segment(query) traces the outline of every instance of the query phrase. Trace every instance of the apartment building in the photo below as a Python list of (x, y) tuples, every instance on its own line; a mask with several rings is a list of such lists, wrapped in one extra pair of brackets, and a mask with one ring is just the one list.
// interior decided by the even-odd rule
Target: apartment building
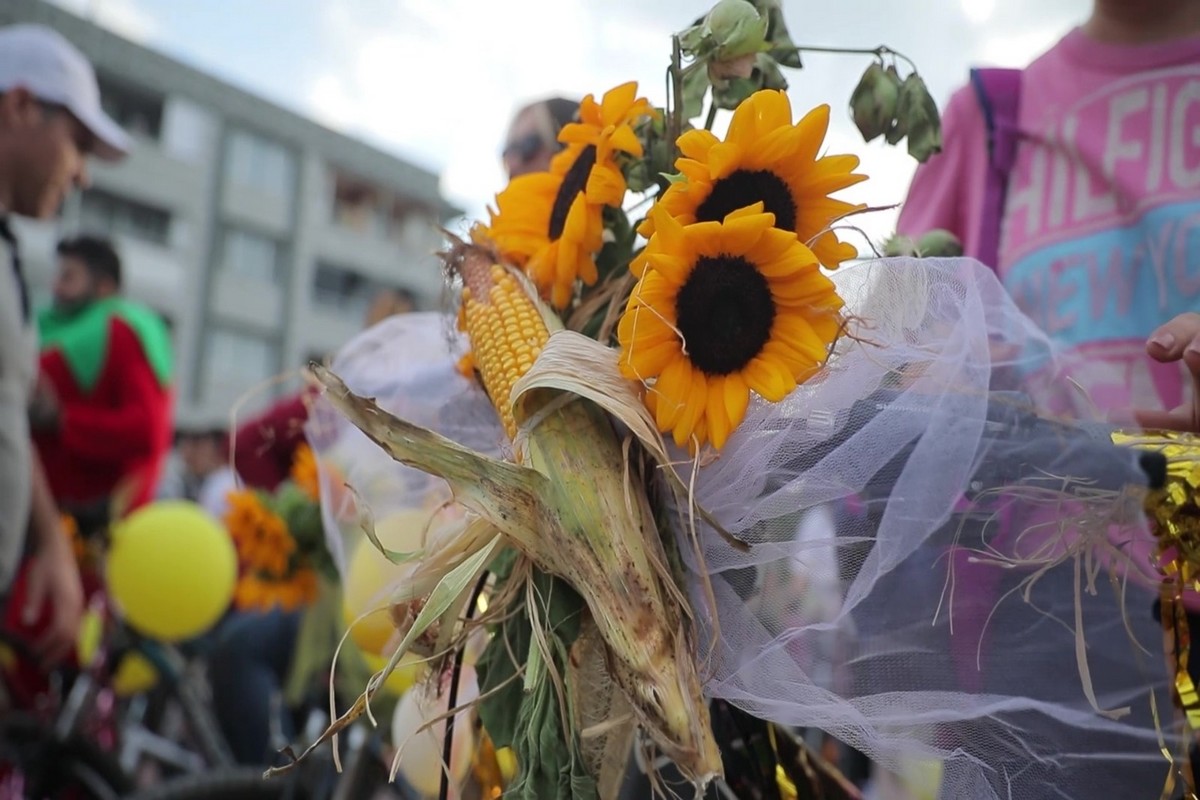
[[(156, 308), (170, 323), (177, 353), (180, 417), (225, 415), (249, 391), (330, 352), (358, 331), (369, 298), (380, 287), (404, 288), (414, 294), (420, 307), (435, 306), (441, 299), (441, 278), (433, 253), (441, 243), (436, 228), (460, 213), (440, 195), (438, 175), (337, 132), (110, 32), (42, 0), (6, 0), (0, 4), (0, 24), (22, 21), (49, 24), (76, 44), (95, 64), (106, 110), (136, 138), (132, 155), (118, 165), (94, 164), (91, 188), (73, 198), (53, 223), (21, 223), (20, 233), (32, 290), (39, 301), (47, 301), (54, 268), (54, 246), (59, 236), (83, 232), (109, 235), (117, 242), (125, 265), (127, 294)], [(247, 410), (266, 402), (278, 389), (266, 389), (249, 396)]]

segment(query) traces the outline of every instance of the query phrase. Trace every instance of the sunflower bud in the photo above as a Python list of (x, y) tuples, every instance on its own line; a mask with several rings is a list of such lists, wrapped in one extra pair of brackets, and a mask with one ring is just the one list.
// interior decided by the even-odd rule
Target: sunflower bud
[(711, 10), (705, 20), (705, 27), (717, 46), (713, 57), (713, 61), (730, 61), (746, 55), (760, 52), (766, 50), (767, 19), (759, 14), (754, 5), (746, 0), (721, 0)]
[(917, 246), (910, 237), (894, 234), (884, 243), (883, 250), (884, 257), (912, 257), (917, 255)]
[(952, 232), (942, 229), (934, 229), (921, 236), (916, 242), (916, 249), (919, 257), (959, 257), (963, 255), (964, 249), (960, 240)]
[(885, 68), (878, 62), (871, 64), (865, 72), (852, 95), (850, 103), (854, 121), (865, 141), (869, 142), (888, 131), (896, 115), (897, 105), (902, 83), (893, 65)]

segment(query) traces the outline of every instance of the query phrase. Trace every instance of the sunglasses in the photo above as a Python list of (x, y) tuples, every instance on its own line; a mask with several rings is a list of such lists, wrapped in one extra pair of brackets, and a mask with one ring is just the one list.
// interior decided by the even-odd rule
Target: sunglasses
[(543, 150), (545, 142), (541, 135), (535, 132), (526, 135), (506, 145), (502, 152), (502, 159), (515, 158), (522, 164), (527, 163)]

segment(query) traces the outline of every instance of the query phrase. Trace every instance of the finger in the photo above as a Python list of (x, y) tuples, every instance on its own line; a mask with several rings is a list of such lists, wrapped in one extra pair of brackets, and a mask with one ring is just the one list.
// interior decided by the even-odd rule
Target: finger
[(1139, 410), (1135, 412), (1135, 417), (1139, 426), (1146, 429), (1153, 429), (1179, 431), (1193, 431), (1193, 411), (1190, 406), (1185, 409), (1177, 409), (1173, 411)]
[(38, 564), (32, 563), (27, 573), (26, 580), (24, 602), (21, 614), (22, 623), (27, 626), (34, 625), (45, 602), (47, 593), (47, 582), (43, 571)]
[(1200, 358), (1200, 314), (1189, 312), (1176, 317), (1153, 332), (1147, 342), (1147, 353), (1158, 361), (1174, 361), (1184, 357), (1184, 352), (1190, 348), (1195, 349), (1195, 355)]

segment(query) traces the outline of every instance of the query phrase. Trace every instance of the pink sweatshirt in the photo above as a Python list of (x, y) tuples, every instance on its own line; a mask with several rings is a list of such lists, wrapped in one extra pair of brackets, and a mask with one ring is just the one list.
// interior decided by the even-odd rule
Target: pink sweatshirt
[[(1024, 70), (1019, 123), (1021, 134), (1001, 232), (998, 274), (1018, 304), (1045, 332), (1068, 347), (1077, 376), (1103, 411), (1123, 411), (1132, 408), (1172, 408), (1184, 402), (1188, 383), (1181, 365), (1160, 365), (1145, 355), (1145, 340), (1157, 326), (1184, 311), (1200, 311), (1200, 36), (1143, 46), (1121, 46), (1095, 42), (1076, 29)], [(983, 116), (969, 86), (954, 95), (944, 112), (945, 151), (918, 169), (898, 223), (899, 232), (913, 237), (936, 227), (951, 230), (963, 240), (969, 256), (978, 252), (987, 157)]]

